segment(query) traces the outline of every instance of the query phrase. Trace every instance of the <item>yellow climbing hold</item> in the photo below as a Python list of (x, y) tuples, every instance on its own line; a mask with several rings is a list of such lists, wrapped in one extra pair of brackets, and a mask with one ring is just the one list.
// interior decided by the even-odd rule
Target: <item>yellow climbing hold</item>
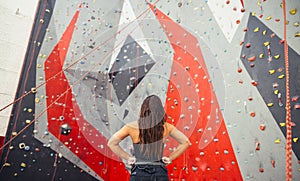
[(278, 76), (279, 79), (281, 79), (285, 77), (285, 75), (282, 75)]
[(267, 31), (265, 29), (263, 32), (263, 35), (266, 35)]
[(39, 98), (35, 98), (35, 102), (38, 103), (40, 102), (40, 99)]
[(280, 57), (279, 53), (278, 55), (275, 55), (274, 57), (275, 59), (279, 59)]
[(23, 162), (19, 165), (24, 168), (26, 167), (26, 164)]
[(275, 72), (275, 70), (273, 69), (271, 70), (269, 70), (270, 75), (271, 74), (274, 74)]
[(259, 56), (260, 60), (261, 59), (265, 56), (264, 55), (262, 52)]
[(295, 35), (295, 37), (300, 37), (300, 32), (297, 32)]
[(286, 123), (282, 122), (284, 123), (280, 123), (281, 128), (282, 127), (286, 126)]
[(289, 11), (291, 15), (295, 15), (297, 13), (297, 9), (295, 8), (293, 9), (292, 9)]
[(256, 13), (254, 12), (253, 11), (251, 15), (253, 16), (256, 16)]
[(270, 42), (266, 41), (268, 42), (264, 42), (264, 46), (266, 46), (270, 45)]
[(42, 64), (37, 64), (37, 68), (41, 68), (42, 66)]
[(258, 27), (254, 29), (254, 32), (258, 32), (259, 31), (259, 27)]
[(9, 167), (11, 166), (11, 164), (7, 162), (4, 164), (4, 166)]
[(293, 137), (293, 141), (296, 143), (299, 139), (298, 137), (294, 138)]
[(273, 105), (273, 103), (268, 103), (267, 105), (268, 107), (272, 107)]
[(299, 22), (295, 22), (293, 25), (296, 27), (300, 26), (299, 25)]
[(269, 16), (265, 19), (267, 20), (271, 20), (272, 18), (272, 16)]
[(274, 93), (276, 96), (279, 92), (279, 90), (274, 90)]
[(32, 121), (30, 120), (27, 120), (25, 121), (27, 125), (28, 124)]
[(278, 144), (282, 141), (278, 138), (278, 139), (275, 140), (275, 143)]

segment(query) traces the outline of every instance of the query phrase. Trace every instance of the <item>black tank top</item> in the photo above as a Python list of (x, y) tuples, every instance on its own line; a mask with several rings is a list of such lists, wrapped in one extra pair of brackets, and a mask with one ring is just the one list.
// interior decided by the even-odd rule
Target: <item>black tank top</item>
[[(141, 153), (141, 148), (140, 150), (141, 144), (137, 143), (133, 143), (134, 151), (134, 156), (136, 157), (136, 161), (139, 162), (154, 162), (161, 161), (161, 160), (163, 153), (163, 143), (162, 145), (160, 153), (162, 154), (158, 155), (150, 155), (149, 158), (143, 156), (143, 153)], [(161, 140), (160, 142), (162, 142)], [(151, 150), (151, 147), (150, 148)], [(159, 154), (159, 151), (158, 152)]]

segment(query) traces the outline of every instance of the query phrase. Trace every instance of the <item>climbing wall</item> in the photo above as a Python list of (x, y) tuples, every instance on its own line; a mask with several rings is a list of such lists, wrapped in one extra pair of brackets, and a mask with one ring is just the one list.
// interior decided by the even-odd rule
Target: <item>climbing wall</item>
[[(170, 180), (237, 180), (285, 180), (286, 176), (285, 170), (286, 164), (292, 164), (292, 180), (300, 180), (300, 147), (299, 142), (300, 128), (297, 124), (300, 117), (300, 66), (299, 15), (300, 3), (295, 0), (287, 2), (287, 40), (289, 47), (289, 85), (291, 105), (292, 133), (292, 163), (285, 163), (286, 149), (286, 80), (283, 33), (284, 23), (282, 3), (278, 0), (274, 1), (260, 0), (255, 1), (203, 0), (175, 1), (159, 0), (155, 1), (125, 0), (112, 1), (98, 0), (76, 1), (49, 1), (40, 1), (20, 80), (4, 145), (1, 148), (2, 154), (0, 176), (0, 180), (129, 180), (130, 175), (126, 161), (117, 157), (106, 145), (109, 138), (125, 124), (138, 119), (139, 109), (144, 98), (149, 95), (156, 94), (162, 99), (168, 117), (167, 121), (175, 126), (190, 138), (192, 145), (184, 154), (167, 166)], [(164, 154), (167, 155), (176, 149), (177, 143), (170, 137), (165, 144)], [(120, 144), (126, 151), (132, 152), (132, 141), (127, 138)]]

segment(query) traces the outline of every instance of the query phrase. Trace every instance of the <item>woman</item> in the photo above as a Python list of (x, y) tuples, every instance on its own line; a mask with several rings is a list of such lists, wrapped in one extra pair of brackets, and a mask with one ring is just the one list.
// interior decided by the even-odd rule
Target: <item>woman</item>
[[(133, 181), (139, 180), (148, 181), (158, 180), (164, 181), (168, 180), (168, 173), (165, 165), (169, 164), (183, 153), (191, 144), (188, 138), (174, 126), (166, 122), (166, 114), (159, 96), (151, 95), (144, 100), (142, 104), (138, 121), (132, 122), (127, 124), (114, 134), (109, 140), (108, 145), (113, 152), (123, 159), (127, 160), (128, 164), (132, 165), (130, 180)], [(163, 145), (169, 135), (179, 142), (179, 147), (167, 157), (163, 157)], [(132, 139), (134, 150), (134, 157), (122, 149), (118, 143), (128, 136)]]

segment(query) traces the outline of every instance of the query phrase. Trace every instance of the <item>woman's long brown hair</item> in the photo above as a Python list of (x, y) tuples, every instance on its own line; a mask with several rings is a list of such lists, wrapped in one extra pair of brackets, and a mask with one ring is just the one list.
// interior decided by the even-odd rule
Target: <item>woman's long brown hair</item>
[(163, 144), (164, 124), (166, 120), (166, 115), (161, 101), (159, 97), (155, 95), (150, 95), (152, 96), (149, 96), (143, 101), (140, 112), (140, 116), (138, 122), (139, 128), (139, 132), (140, 148), (141, 148), (140, 152), (144, 157), (146, 159), (156, 157), (157, 160), (160, 160), (162, 158), (158, 158), (162, 155), (163, 147), (162, 149)]

